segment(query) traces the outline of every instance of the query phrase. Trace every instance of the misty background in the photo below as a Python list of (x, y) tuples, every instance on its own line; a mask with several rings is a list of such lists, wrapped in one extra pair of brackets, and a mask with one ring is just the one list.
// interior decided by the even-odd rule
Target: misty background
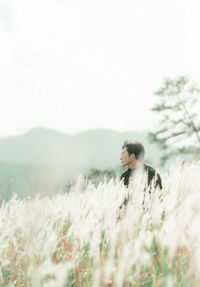
[(34, 192), (47, 193), (52, 189), (57, 189), (78, 177), (80, 173), (87, 175), (91, 168), (104, 169), (118, 169), (121, 149), (124, 140), (139, 140), (145, 145), (147, 162), (157, 168), (161, 168), (159, 159), (163, 153), (157, 145), (150, 142), (147, 134), (157, 129), (158, 119), (151, 109), (156, 100), (154, 91), (160, 87), (163, 78), (187, 75), (198, 83), (200, 72), (200, 40), (198, 35), (199, 21), (199, 1), (174, 0), (162, 1), (158, 0), (146, 1), (118, 1), (110, 0), (98, 2), (94, 1), (34, 0), (0, 0), (0, 172), (0, 182), (1, 194), (15, 193), (30, 194)]

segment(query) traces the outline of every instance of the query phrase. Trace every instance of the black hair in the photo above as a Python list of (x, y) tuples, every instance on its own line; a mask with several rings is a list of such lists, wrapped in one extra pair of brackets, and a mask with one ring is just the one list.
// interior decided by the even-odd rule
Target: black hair
[(134, 141), (135, 142), (125, 141), (122, 147), (122, 149), (126, 148), (129, 155), (134, 154), (137, 160), (143, 161), (144, 159), (145, 154), (145, 150), (142, 144), (138, 142)]

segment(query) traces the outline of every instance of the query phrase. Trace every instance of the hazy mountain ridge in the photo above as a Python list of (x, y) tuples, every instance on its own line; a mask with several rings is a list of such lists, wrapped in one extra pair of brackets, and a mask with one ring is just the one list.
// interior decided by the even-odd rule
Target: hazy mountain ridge
[(74, 135), (70, 135), (42, 128), (36, 128), (22, 135), (0, 139), (0, 193), (4, 192), (5, 189), (22, 194), (26, 193), (29, 194), (33, 191), (42, 193), (48, 190), (59, 182), (65, 182), (68, 180), (75, 179), (80, 174), (87, 174), (90, 168), (107, 169), (114, 168), (120, 164), (121, 146), (125, 140), (135, 140), (140, 141), (144, 144), (146, 151), (146, 161), (157, 168), (161, 152), (155, 145), (149, 143), (147, 136), (149, 132), (119, 132), (111, 130), (104, 130), (102, 129), (85, 131)]
[[(102, 130), (104, 129), (86, 131), (70, 136), (70, 135), (57, 132), (41, 128), (38, 128), (19, 136), (9, 137), (5, 139), (0, 139), (0, 161), (26, 164), (41, 165), (56, 165), (71, 166), (78, 165), (82, 166), (87, 160), (87, 165), (99, 166), (105, 167), (108, 165), (118, 164), (121, 151), (121, 147), (125, 139), (126, 140), (137, 140), (142, 142), (146, 149), (147, 159), (151, 157), (151, 150), (154, 155), (152, 157), (152, 162), (157, 162), (160, 151), (155, 145), (149, 143), (147, 136), (147, 132), (120, 132), (109, 130)], [(157, 155), (154, 154), (157, 149)]]

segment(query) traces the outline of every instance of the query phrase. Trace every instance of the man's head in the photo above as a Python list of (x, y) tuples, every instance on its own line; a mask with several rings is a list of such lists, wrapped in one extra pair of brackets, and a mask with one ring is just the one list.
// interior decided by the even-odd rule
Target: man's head
[(120, 160), (121, 160), (121, 164), (124, 168), (124, 166), (129, 166), (129, 168), (133, 168), (140, 164), (140, 162), (143, 162), (144, 160), (145, 151), (143, 146), (141, 143), (137, 142), (131, 142), (125, 141), (122, 147), (122, 154)]

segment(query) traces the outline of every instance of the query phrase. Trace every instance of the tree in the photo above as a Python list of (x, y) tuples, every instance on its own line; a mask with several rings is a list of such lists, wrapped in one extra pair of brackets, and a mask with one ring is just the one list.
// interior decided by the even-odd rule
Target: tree
[(88, 180), (96, 185), (97, 185), (101, 182), (107, 181), (105, 182), (107, 182), (112, 179), (110, 178), (115, 178), (119, 175), (120, 167), (116, 167), (114, 170), (114, 168), (106, 169), (101, 170), (103, 169), (94, 168), (90, 168), (89, 175), (88, 173), (87, 178)]
[(199, 117), (200, 105), (200, 91), (194, 82), (190, 81), (187, 77), (182, 76), (173, 79), (169, 78), (165, 79), (162, 87), (154, 93), (158, 96), (158, 103), (153, 106), (152, 110), (158, 114), (158, 129), (154, 132), (149, 134), (151, 141), (159, 143), (162, 148), (169, 151), (169, 147), (175, 151), (166, 153), (162, 158), (162, 164), (173, 154), (189, 154), (200, 158), (200, 121)]

